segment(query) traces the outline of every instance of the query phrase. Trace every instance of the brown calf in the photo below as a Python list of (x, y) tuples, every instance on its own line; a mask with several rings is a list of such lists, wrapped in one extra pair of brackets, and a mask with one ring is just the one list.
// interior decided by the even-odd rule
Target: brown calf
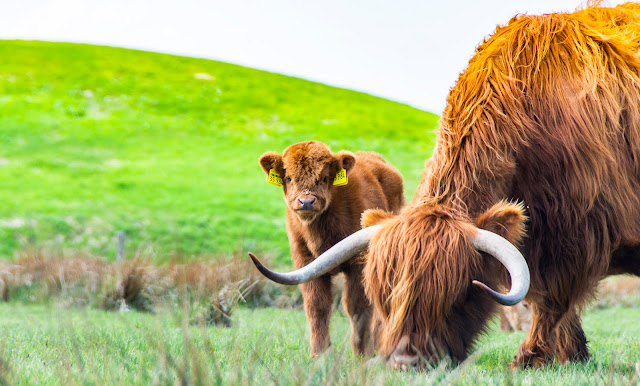
[[(362, 152), (354, 154), (347, 151), (332, 153), (327, 146), (319, 142), (310, 141), (291, 145), (282, 154), (267, 152), (260, 157), (259, 161), (265, 173), (278, 185), (281, 179), (286, 205), (286, 223), (292, 257), (296, 269), (306, 266), (317, 257), (344, 238), (360, 229), (360, 217), (365, 210), (375, 208), (398, 213), (404, 202), (402, 176), (378, 154)], [(344, 273), (343, 306), (352, 323), (351, 345), (354, 353), (371, 356), (374, 344), (371, 333), (372, 308), (365, 296), (362, 281), (363, 262), (352, 260), (311, 281), (300, 285), (304, 301), (304, 305), (311, 332), (311, 356), (318, 355), (330, 345), (329, 326), (332, 304), (331, 278), (340, 272)], [(343, 169), (348, 183), (343, 180), (334, 185), (334, 178)]]

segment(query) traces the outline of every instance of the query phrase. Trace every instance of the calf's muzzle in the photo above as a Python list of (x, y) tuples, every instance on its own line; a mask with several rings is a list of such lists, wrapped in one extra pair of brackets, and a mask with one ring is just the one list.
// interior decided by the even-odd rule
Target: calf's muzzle
[(299, 208), (301, 210), (313, 210), (313, 205), (316, 200), (314, 197), (308, 198), (302, 198), (302, 197), (297, 199), (300, 205)]

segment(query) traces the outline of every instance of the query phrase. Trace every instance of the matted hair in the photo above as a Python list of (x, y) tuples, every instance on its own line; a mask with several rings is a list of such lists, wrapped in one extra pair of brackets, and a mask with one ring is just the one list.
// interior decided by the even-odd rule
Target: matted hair
[[(528, 295), (540, 310), (580, 307), (592, 294), (598, 280), (607, 274), (613, 251), (622, 246), (640, 244), (640, 3), (626, 3), (613, 8), (601, 8), (597, 2), (581, 11), (538, 16), (518, 15), (482, 43), (451, 91), (437, 135), (436, 150), (427, 164), (415, 201), (397, 217), (383, 220), (384, 226), (370, 244), (364, 283), (367, 293), (384, 320), (381, 332), (381, 353), (388, 355), (401, 335), (412, 334), (412, 345), (420, 351), (433, 344), (458, 359), (466, 357), (474, 336), (483, 329), (490, 315), (482, 296), (473, 299), (475, 310), (461, 310), (473, 290), (471, 279), (493, 280), (482, 276), (481, 257), (468, 242), (471, 227), (481, 222), (488, 209), (505, 200), (519, 202), (520, 221), (528, 214), (528, 234), (521, 247), (531, 269), (531, 288)], [(516, 225), (503, 234), (517, 243), (524, 233), (523, 225)], [(582, 329), (572, 316), (564, 329)], [(457, 314), (468, 318), (454, 320)]]

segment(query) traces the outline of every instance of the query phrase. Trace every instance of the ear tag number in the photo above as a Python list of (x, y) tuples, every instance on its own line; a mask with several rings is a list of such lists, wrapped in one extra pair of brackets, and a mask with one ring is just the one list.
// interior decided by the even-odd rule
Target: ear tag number
[(334, 179), (333, 184), (335, 186), (343, 186), (348, 184), (348, 180), (346, 171), (343, 167), (341, 170), (339, 170)]
[(280, 176), (274, 169), (270, 169), (269, 171), (269, 175), (267, 177), (267, 182), (271, 184), (280, 187), (284, 184), (283, 183), (282, 179)]

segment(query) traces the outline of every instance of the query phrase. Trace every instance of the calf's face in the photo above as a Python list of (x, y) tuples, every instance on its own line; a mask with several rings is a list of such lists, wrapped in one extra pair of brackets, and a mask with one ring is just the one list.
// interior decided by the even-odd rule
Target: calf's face
[(278, 174), (282, 180), (282, 184), (285, 201), (289, 209), (304, 223), (310, 223), (330, 206), (332, 186), (335, 177), (339, 170), (344, 169), (348, 172), (355, 164), (355, 157), (351, 152), (342, 151), (334, 154), (322, 143), (311, 141), (292, 145), (285, 150), (282, 155), (275, 152), (264, 153), (259, 160), (261, 167), (267, 175), (272, 171)]

